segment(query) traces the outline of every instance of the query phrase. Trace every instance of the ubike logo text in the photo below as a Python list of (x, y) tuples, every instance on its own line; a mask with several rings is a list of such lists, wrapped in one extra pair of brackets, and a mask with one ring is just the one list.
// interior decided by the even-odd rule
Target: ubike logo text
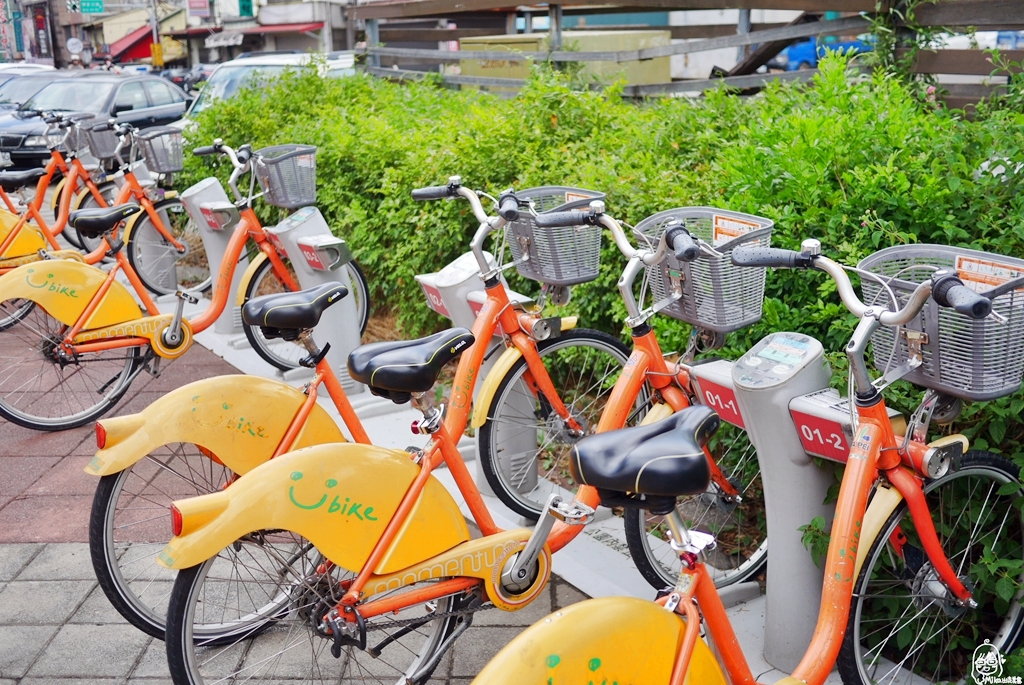
[(521, 547), (522, 543), (514, 540), (483, 549), (467, 550), (464, 554), (443, 559), (433, 563), (415, 567), (399, 575), (392, 576), (376, 584), (371, 594), (378, 594), (432, 579), (453, 576), (466, 576), (480, 578), (490, 577), (492, 583), (497, 584), (505, 559)]
[[(331, 515), (335, 513), (347, 517), (354, 517), (359, 520), (372, 521), (378, 521), (377, 517), (373, 515), (374, 507), (353, 501), (351, 497), (345, 497), (343, 502), (341, 495), (335, 495), (329, 504), (327, 512)], [(289, 491), (290, 501), (296, 506), (305, 510), (315, 510), (326, 504), (330, 497), (330, 493), (324, 493), (318, 501), (311, 503), (300, 502), (295, 496), (295, 486), (290, 486)], [(304, 474), (297, 471), (291, 474), (290, 479), (297, 482), (302, 479)], [(331, 489), (337, 486), (338, 482), (333, 479), (328, 479), (325, 483), (326, 489)]]
[(36, 269), (27, 269), (26, 282), (31, 288), (42, 290), (75, 299), (79, 297), (76, 290), (73, 286), (64, 285), (54, 280), (55, 276), (51, 273), (47, 274), (43, 283), (39, 284), (32, 281), (38, 280), (38, 276), (32, 276), (36, 273)]

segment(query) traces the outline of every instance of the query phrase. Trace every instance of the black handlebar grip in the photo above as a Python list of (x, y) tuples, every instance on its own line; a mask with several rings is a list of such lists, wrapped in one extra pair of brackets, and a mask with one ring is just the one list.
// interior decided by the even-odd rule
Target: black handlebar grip
[(754, 247), (740, 247), (734, 249), (731, 254), (732, 263), (737, 266), (784, 268), (805, 268), (812, 266), (812, 258), (796, 251), (776, 248)]
[(961, 280), (948, 272), (939, 272), (933, 278), (932, 296), (936, 303), (943, 307), (950, 307), (963, 314), (975, 319), (984, 319), (990, 314), (992, 307), (991, 300), (963, 285)]
[(253, 152), (251, 148), (247, 146), (243, 146), (236, 151), (236, 156), (240, 164), (244, 164), (248, 162), (253, 156)]
[(218, 151), (216, 147), (212, 146), (202, 146), (192, 150), (192, 154), (195, 156), (205, 156), (210, 155), (217, 154)]
[(91, 130), (97, 132), (110, 131), (116, 123), (109, 121), (103, 122), (97, 123), (91, 126)]
[(561, 212), (549, 212), (538, 214), (534, 220), (537, 226), (543, 228), (568, 227), (588, 224), (593, 225), (596, 223), (596, 217), (588, 212), (584, 211), (563, 211)]
[(51, 115), (47, 116), (42, 116), (44, 123), (51, 124), (57, 123), (61, 121), (61, 118), (58, 116)]
[(672, 249), (676, 259), (682, 262), (691, 262), (697, 259), (700, 255), (700, 251), (687, 230), (681, 226), (676, 226), (668, 229), (666, 236), (666, 241)]
[(499, 206), (498, 215), (510, 222), (518, 220), (520, 215), (519, 210), (519, 206), (518, 199), (512, 191), (507, 191), (499, 197)]
[(444, 186), (437, 186), (420, 188), (412, 190), (412, 198), (418, 201), (424, 201), (444, 199), (453, 195), (451, 186), (446, 185)]

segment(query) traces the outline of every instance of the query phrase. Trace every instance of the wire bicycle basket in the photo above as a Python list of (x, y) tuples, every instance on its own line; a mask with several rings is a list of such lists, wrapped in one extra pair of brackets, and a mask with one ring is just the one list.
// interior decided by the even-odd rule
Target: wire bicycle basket
[(71, 114), (66, 117), (68, 121), (75, 122), (80, 125), (70, 125), (67, 129), (67, 135), (64, 140), (64, 147), (67, 151), (79, 154), (86, 153), (89, 143), (84, 129), (87, 124), (85, 122), (94, 118), (94, 114), (84, 112)]
[[(1011, 394), (1020, 388), (1024, 369), (1024, 290), (1015, 290), (994, 299), (991, 309), (1006, 319), (1004, 324), (991, 317), (981, 320), (974, 320), (951, 309), (941, 307), (930, 297), (917, 317), (901, 328), (882, 327), (871, 336), (876, 367), (883, 370), (903, 364), (920, 352), (921, 364), (902, 378), (918, 385), (969, 401), (989, 400)], [(978, 292), (983, 292), (1024, 274), (1024, 260), (951, 246), (922, 244), (890, 247), (870, 255), (859, 263), (860, 268), (882, 277), (902, 307), (920, 282), (930, 279), (936, 267), (954, 270), (965, 284)], [(865, 303), (892, 306), (890, 296), (878, 282), (863, 277), (862, 290)]]
[(316, 146), (288, 144), (268, 147), (255, 151), (253, 167), (266, 201), (275, 206), (290, 209), (294, 209), (315, 204), (316, 200)]
[[(546, 228), (538, 227), (529, 211), (521, 211), (519, 219), (506, 225), (504, 238), (509, 246), (519, 274), (525, 278), (551, 285), (570, 286), (594, 280), (599, 274), (602, 231), (600, 226), (579, 226)], [(597, 191), (561, 186), (546, 186), (515, 191), (519, 200), (531, 200), (538, 213), (586, 208), (593, 200), (604, 200), (605, 194)]]
[(684, 207), (662, 211), (638, 223), (634, 230), (655, 243), (670, 225), (682, 225), (692, 236), (714, 246), (723, 256), (702, 255), (695, 261), (681, 263), (670, 253), (662, 263), (645, 267), (655, 303), (671, 301), (658, 309), (659, 313), (711, 331), (726, 333), (751, 325), (761, 319), (766, 275), (766, 268), (740, 267), (731, 264), (731, 252), (737, 246), (770, 247), (774, 222), (766, 218), (709, 207)]
[(148, 169), (152, 172), (163, 174), (170, 174), (182, 171), (184, 167), (183, 144), (182, 133), (180, 129), (165, 126), (148, 129), (139, 133), (137, 139)]
[[(84, 127), (85, 134), (92, 156), (103, 161), (111, 160), (115, 158), (115, 153), (119, 140), (115, 132), (109, 128), (108, 124), (102, 123), (98, 123)], [(105, 127), (106, 130), (97, 130), (97, 127)]]

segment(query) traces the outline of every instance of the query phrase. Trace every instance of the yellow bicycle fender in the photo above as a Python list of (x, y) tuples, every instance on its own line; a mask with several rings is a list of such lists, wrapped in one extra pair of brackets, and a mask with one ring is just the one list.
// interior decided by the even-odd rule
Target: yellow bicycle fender
[(54, 187), (54, 192), (52, 193), (50, 203), (52, 212), (56, 216), (58, 212), (58, 205), (62, 190), (66, 183), (67, 178), (63, 176)]
[(657, 403), (649, 410), (639, 425), (648, 425), (669, 417), (674, 413), (673, 409), (668, 405), (664, 403)]
[(474, 403), (472, 420), (471, 424), (473, 428), (480, 428), (487, 420), (487, 412), (501, 382), (511, 369), (514, 364), (522, 357), (522, 353), (515, 347), (508, 347), (496, 361), (485, 378)]
[[(618, 683), (622, 685), (663, 685), (668, 682), (684, 635), (685, 624), (682, 618), (649, 601), (623, 597), (606, 597), (577, 603), (548, 616), (524, 631), (503, 648), (484, 668), (473, 681), (473, 685), (580, 685), (588, 683)], [(697, 639), (684, 683), (695, 685), (725, 685), (726, 680), (709, 647), (701, 639)]]
[[(486, 422), (488, 409), (500, 383), (515, 363), (523, 355), (514, 347), (509, 347), (502, 354), (492, 367), (481, 386), (475, 402), (471, 424), (473, 428), (479, 428)], [(560, 318), (560, 330), (565, 331), (570, 330), (576, 327), (579, 318), (575, 316)]]
[[(351, 570), (361, 569), (420, 469), (406, 452), (359, 444), (348, 443), (313, 446), (285, 454), (261, 465), (223, 491), (174, 502), (182, 516), (182, 535), (173, 538), (157, 559), (161, 565), (175, 569), (191, 567), (210, 558), (246, 534), (263, 529), (289, 530), (306, 538), (334, 563)], [(469, 531), (455, 501), (441, 483), (431, 476), (424, 487), (413, 523), (403, 532), (401, 544), (413, 547), (421, 560), (430, 558), (469, 539)]]
[[(90, 301), (107, 277), (107, 273), (96, 267), (72, 260), (50, 260), (21, 266), (0, 277), (0, 291), (5, 299), (23, 298), (39, 304), (48, 314), (64, 324), (73, 325), (85, 310)], [(139, 318), (143, 315), (133, 297), (123, 285), (114, 280), (101, 302), (86, 323), (86, 328), (109, 326)]]
[[(200, 380), (169, 392), (138, 413), (124, 416), (105, 418), (98, 422), (106, 435), (105, 448), (99, 449), (84, 471), (92, 475), (103, 476), (117, 473), (129, 467), (161, 446), (176, 443), (191, 443), (205, 448), (236, 474), (245, 474), (272, 457), (292, 420), (306, 399), (303, 393), (279, 381), (243, 375), (230, 375)], [(295, 444), (295, 449), (318, 444), (346, 441), (333, 420), (318, 403), (313, 407)]]
[[(14, 261), (28, 257), (33, 261), (39, 261), (38, 251), (50, 247), (39, 228), (33, 224), (27, 222), (19, 230), (12, 243), (4, 253), (4, 261)], [(0, 241), (5, 240), (17, 222), (16, 216), (14, 223), (8, 224), (5, 220), (3, 228), (0, 232)]]
[(239, 282), (238, 290), (236, 296), (236, 304), (241, 307), (245, 302), (245, 294), (249, 285), (257, 270), (268, 258), (264, 253), (260, 252), (256, 257), (251, 260), (248, 266), (245, 270)]

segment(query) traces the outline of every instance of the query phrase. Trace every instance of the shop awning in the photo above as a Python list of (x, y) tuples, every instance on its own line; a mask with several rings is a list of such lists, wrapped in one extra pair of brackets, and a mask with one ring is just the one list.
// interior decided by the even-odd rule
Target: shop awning
[(254, 27), (249, 27), (241, 31), (247, 34), (266, 34), (289, 33), (304, 33), (321, 29), (325, 24), (322, 22), (313, 22), (309, 23), (303, 23), (281, 24), (265, 25)]
[(244, 37), (243, 31), (223, 31), (223, 32), (211, 35), (204, 40), (204, 48), (215, 48), (235, 46), (239, 46), (243, 43)]

